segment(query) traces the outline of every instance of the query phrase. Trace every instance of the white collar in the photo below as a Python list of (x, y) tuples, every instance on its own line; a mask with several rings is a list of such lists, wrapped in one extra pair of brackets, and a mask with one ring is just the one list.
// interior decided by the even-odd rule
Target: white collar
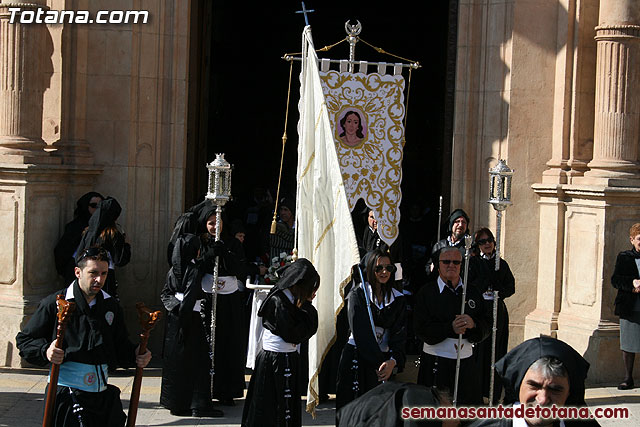
[[(75, 299), (73, 290), (73, 286), (76, 281), (73, 281), (66, 290), (65, 296), (65, 300)], [(111, 297), (110, 295), (103, 290), (101, 290), (104, 299), (107, 299)], [(96, 302), (95, 297), (90, 303), (88, 303), (89, 307), (93, 307), (94, 306)]]
[(292, 293), (289, 288), (287, 288), (283, 290), (283, 292), (287, 297), (290, 301), (292, 304), (294, 301), (294, 297)]
[(495, 250), (491, 256), (488, 256), (481, 252), (481, 255), (480, 253), (481, 258), (488, 260), (494, 259), (496, 254)]
[[(440, 276), (438, 276), (437, 282), (439, 289), (439, 290), (441, 294), (446, 286), (447, 286)], [(456, 287), (457, 290), (458, 286), (462, 286), (463, 284), (461, 277)]]
[(395, 299), (397, 297), (404, 296), (399, 291), (392, 287), (392, 291), (390, 295), (384, 297), (384, 301), (381, 303), (376, 302), (374, 296), (373, 292), (372, 287), (370, 283), (366, 282), (367, 288), (367, 292), (369, 293), (370, 301), (380, 309), (382, 309), (386, 306), (390, 305)]

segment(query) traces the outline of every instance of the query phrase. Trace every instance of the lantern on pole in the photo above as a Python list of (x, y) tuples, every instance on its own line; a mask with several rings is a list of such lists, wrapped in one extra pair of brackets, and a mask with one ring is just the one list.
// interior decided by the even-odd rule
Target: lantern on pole
[[(221, 228), (221, 218), (222, 208), (231, 198), (231, 175), (232, 165), (225, 160), (223, 153), (219, 153), (211, 163), (207, 164), (208, 174), (208, 191), (205, 198), (213, 203), (216, 207), (215, 241), (220, 240)], [(215, 258), (213, 277), (211, 319), (211, 350), (210, 354), (211, 362), (211, 391), (213, 395), (214, 374), (215, 374), (214, 364), (215, 344), (216, 314), (219, 261), (217, 255)]]
[(500, 244), (501, 225), (502, 213), (508, 206), (512, 205), (511, 198), (511, 192), (512, 178), (514, 171), (508, 167), (505, 161), (501, 159), (495, 167), (489, 170), (490, 180), (490, 197), (489, 202), (496, 211), (497, 218), (496, 233), (496, 265), (495, 269), (499, 270), (499, 260), (500, 254), (499, 250)]
[[(498, 271), (500, 267), (500, 250), (501, 228), (502, 213), (508, 206), (512, 205), (511, 196), (511, 192), (512, 178), (514, 171), (508, 167), (505, 160), (500, 159), (497, 165), (493, 168), (489, 170), (490, 180), (490, 197), (489, 202), (496, 211), (497, 218), (496, 227), (495, 271)], [(489, 401), (489, 406), (493, 404), (494, 385), (495, 377), (495, 358), (497, 331), (498, 291), (491, 288), (488, 290), (493, 292), (493, 311), (492, 344), (490, 380)]]

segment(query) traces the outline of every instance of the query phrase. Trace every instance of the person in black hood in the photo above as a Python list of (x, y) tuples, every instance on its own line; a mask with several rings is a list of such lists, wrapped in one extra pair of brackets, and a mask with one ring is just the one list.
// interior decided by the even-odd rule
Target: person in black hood
[(97, 208), (98, 203), (105, 198), (99, 193), (91, 191), (85, 194), (77, 201), (73, 220), (66, 224), (63, 235), (57, 243), (54, 249), (54, 255), (56, 268), (60, 276), (64, 277), (64, 283), (69, 284), (76, 278), (74, 273), (75, 265), (74, 254), (82, 238), (83, 233), (88, 226), (89, 220)]
[[(514, 408), (523, 405), (527, 408), (536, 407), (562, 406), (586, 407), (584, 398), (585, 390), (584, 384), (590, 364), (569, 345), (555, 338), (540, 336), (526, 341), (514, 348), (496, 363), (496, 371), (502, 379), (506, 389), (505, 404), (514, 404)], [(505, 419), (495, 419), (477, 420), (471, 426), (515, 426), (515, 418)], [(526, 424), (532, 426), (545, 426), (558, 425), (555, 419), (526, 417)], [(562, 420), (562, 424), (568, 426), (575, 423), (579, 425), (600, 425), (594, 420)]]
[[(207, 324), (211, 325), (211, 311), (214, 267), (218, 258), (218, 281), (215, 285), (217, 290), (214, 365), (215, 374), (212, 397), (228, 407), (235, 404), (233, 399), (243, 397), (245, 385), (244, 372), (248, 334), (245, 327), (245, 298), (238, 282), (242, 283), (246, 280), (248, 267), (241, 242), (229, 234), (224, 209), (221, 216), (220, 239), (215, 241), (216, 217), (216, 206), (209, 204), (201, 209), (199, 217), (200, 228), (206, 230), (201, 236), (202, 244), (201, 259), (204, 274), (201, 287), (205, 290), (205, 313), (207, 317)], [(206, 327), (207, 339), (211, 340), (210, 326)]]
[(217, 417), (223, 416), (223, 412), (212, 407), (209, 370), (210, 366), (209, 350), (205, 336), (205, 328), (200, 313), (201, 304), (204, 294), (201, 284), (203, 274), (200, 263), (196, 261), (200, 251), (200, 240), (195, 234), (184, 234), (176, 239), (172, 259), (172, 266), (167, 275), (166, 281), (161, 293), (161, 299), (167, 311), (160, 404), (170, 410), (171, 414), (176, 416)]
[(86, 249), (92, 247), (102, 247), (109, 253), (109, 273), (104, 288), (105, 293), (106, 292), (118, 300), (118, 295), (117, 291), (118, 285), (115, 272), (115, 267), (123, 267), (129, 263), (131, 256), (131, 249), (130, 245), (126, 240), (125, 234), (116, 222), (121, 213), (122, 209), (117, 200), (111, 197), (110, 196), (98, 203), (96, 210), (89, 220), (88, 227), (81, 240), (76, 251), (76, 257)]
[(210, 209), (213, 205), (211, 201), (206, 199), (201, 202), (193, 206), (179, 216), (174, 224), (174, 228), (170, 237), (167, 249), (167, 260), (170, 267), (172, 266), (173, 249), (178, 237), (188, 234), (198, 234), (205, 231), (200, 225), (199, 218), (203, 209)]
[(615, 314), (620, 317), (620, 348), (622, 352), (625, 369), (625, 377), (618, 387), (621, 391), (634, 388), (633, 371), (635, 353), (640, 353), (640, 223), (636, 223), (629, 230), (629, 238), (633, 249), (620, 252), (617, 257), (614, 272), (611, 279), (612, 286), (618, 290), (615, 300)]
[(255, 368), (250, 382), (242, 417), (242, 426), (301, 426), (301, 401), (300, 385), (298, 380), (300, 356), (298, 352), (301, 343), (307, 340), (316, 333), (318, 326), (318, 314), (312, 303), (320, 283), (320, 277), (310, 261), (303, 257), (279, 270), (280, 279), (272, 288), (262, 304), (258, 313), (264, 326), (263, 345), (256, 358)]
[(438, 258), (441, 250), (446, 247), (455, 247), (460, 251), (463, 261), (462, 269), (464, 272), (464, 258), (465, 254), (464, 237), (470, 234), (469, 230), (470, 222), (469, 217), (465, 211), (461, 209), (455, 209), (449, 216), (447, 220), (447, 237), (436, 242), (432, 248), (431, 253), (431, 259), (429, 263), (432, 273), (429, 277), (430, 280), (435, 280), (437, 277), (437, 270)]

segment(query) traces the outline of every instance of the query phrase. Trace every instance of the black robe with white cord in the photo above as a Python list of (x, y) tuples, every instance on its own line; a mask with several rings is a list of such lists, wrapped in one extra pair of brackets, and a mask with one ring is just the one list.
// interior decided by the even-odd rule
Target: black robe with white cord
[(355, 286), (347, 296), (348, 319), (351, 332), (355, 345), (347, 343), (343, 349), (338, 370), (336, 408), (338, 409), (379, 384), (376, 373), (381, 364), (393, 357), (396, 361), (396, 365), (401, 371), (405, 362), (405, 346), (407, 333), (406, 322), (406, 303), (403, 294), (394, 289), (384, 303), (381, 308), (372, 301), (371, 288), (367, 283), (371, 310), (374, 323), (380, 334), (385, 334), (388, 338), (388, 351), (382, 352), (379, 343), (383, 338), (374, 335), (369, 316), (364, 291), (361, 285)]
[[(248, 390), (242, 421), (242, 426), (301, 426), (301, 391), (298, 379), (300, 355), (298, 351), (288, 352), (277, 352), (261, 349), (258, 354), (255, 367)], [(274, 287), (260, 309), (259, 314), (262, 318), (263, 326), (272, 333), (280, 337), (287, 343), (299, 344), (308, 339), (316, 333), (318, 325), (317, 311), (309, 301), (298, 307), (281, 290)]]

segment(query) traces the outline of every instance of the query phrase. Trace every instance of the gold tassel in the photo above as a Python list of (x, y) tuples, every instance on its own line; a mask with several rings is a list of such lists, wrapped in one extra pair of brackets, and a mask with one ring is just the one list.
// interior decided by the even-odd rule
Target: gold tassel
[(270, 234), (275, 234), (276, 230), (276, 221), (278, 209), (279, 195), (280, 188), (281, 184), (281, 179), (285, 149), (287, 139), (287, 135), (286, 131), (288, 122), (288, 117), (290, 98), (293, 61), (293, 59), (290, 62), (289, 86), (288, 90), (287, 101), (285, 116), (284, 132), (282, 138), (282, 147), (280, 167), (279, 174), (277, 191), (276, 196), (276, 200), (274, 208), (273, 218), (270, 230)]

